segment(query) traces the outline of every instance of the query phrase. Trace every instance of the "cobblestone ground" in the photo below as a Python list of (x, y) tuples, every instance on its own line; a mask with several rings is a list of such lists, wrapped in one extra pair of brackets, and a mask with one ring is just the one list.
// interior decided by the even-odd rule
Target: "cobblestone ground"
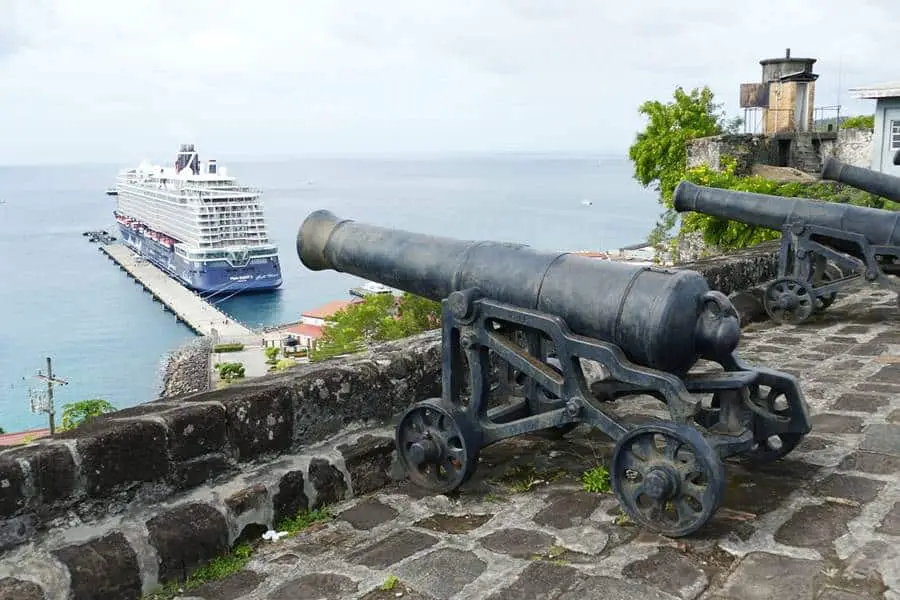
[[(894, 295), (874, 288), (841, 298), (824, 314), (796, 328), (763, 323), (747, 330), (742, 345), (742, 357), (799, 375), (814, 415), (814, 432), (785, 460), (751, 471), (729, 461), (727, 467), (729, 482), (723, 506), (703, 531), (680, 541), (651, 535), (624, 521), (613, 496), (581, 491), (581, 474), (610, 456), (611, 443), (599, 433), (575, 431), (561, 441), (532, 436), (506, 441), (484, 451), (477, 475), (457, 497), (422, 497), (403, 483), (334, 508), (336, 519), (262, 548), (242, 572), (194, 591), (192, 597), (208, 600), (425, 599), (607, 599), (824, 600), (877, 599), (900, 600), (900, 334)], [(642, 400), (618, 408), (640, 419), (658, 405)], [(390, 578), (399, 580), (391, 590), (379, 589)]]

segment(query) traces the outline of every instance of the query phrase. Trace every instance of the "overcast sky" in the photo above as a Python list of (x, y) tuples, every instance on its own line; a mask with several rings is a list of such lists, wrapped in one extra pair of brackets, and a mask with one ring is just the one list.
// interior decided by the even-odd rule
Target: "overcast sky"
[(846, 88), (900, 79), (900, 13), (895, 0), (760, 0), (746, 3), (715, 0), (334, 0), (0, 0), (0, 164), (51, 162), (132, 162), (143, 158), (170, 159), (179, 143), (195, 142), (208, 157), (327, 154), (526, 151), (624, 154), (642, 122), (636, 107), (646, 99), (669, 99), (675, 87), (708, 85), (735, 115), (740, 83), (760, 80), (760, 59), (781, 56), (789, 46), (793, 56), (818, 58), (816, 106), (844, 103), (844, 113), (872, 113), (875, 102), (851, 100)]

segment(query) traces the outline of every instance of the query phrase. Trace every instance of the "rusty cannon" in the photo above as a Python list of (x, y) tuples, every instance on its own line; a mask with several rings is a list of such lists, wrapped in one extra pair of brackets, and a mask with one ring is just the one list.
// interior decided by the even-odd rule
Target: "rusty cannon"
[[(308, 269), (344, 272), (438, 301), (442, 308), (442, 396), (412, 404), (400, 418), (395, 431), (396, 452), (412, 483), (436, 493), (449, 493), (466, 483), (476, 471), (481, 449), (504, 439), (533, 432), (566, 432), (585, 422), (616, 440), (610, 467), (611, 486), (624, 511), (640, 526), (674, 537), (689, 535), (703, 526), (718, 509), (725, 489), (724, 458), (735, 457), (752, 463), (776, 460), (790, 452), (811, 429), (806, 402), (794, 376), (767, 368), (747, 366), (735, 352), (741, 331), (735, 309), (724, 294), (710, 290), (701, 274), (592, 259), (564, 252), (542, 252), (520, 244), (485, 241), (466, 241), (409, 232), (340, 219), (328, 211), (315, 211), (304, 220), (297, 237), (297, 253)], [(635, 395), (649, 395), (666, 404), (671, 420), (649, 421), (629, 429), (609, 411), (610, 403)], [(523, 378), (522, 393), (491, 402), (488, 374), (495, 358), (512, 367)], [(581, 359), (600, 364), (607, 375), (596, 392), (587, 386)], [(716, 372), (700, 373), (693, 369), (701, 358), (721, 366)]]
[(836, 300), (838, 290), (858, 281), (873, 282), (900, 294), (900, 286), (895, 278), (900, 272), (900, 212), (802, 198), (786, 197), (705, 187), (682, 181), (673, 194), (674, 209), (679, 212), (692, 211), (748, 224), (782, 231), (777, 279), (768, 283), (763, 295), (763, 305), (770, 318), (777, 322), (797, 324), (826, 309)]
[[(824, 162), (821, 174), (822, 179), (843, 183), (896, 202), (900, 202), (900, 177), (894, 176), (869, 169), (859, 167), (842, 162), (830, 156)], [(900, 152), (899, 150), (892, 160), (895, 165), (900, 165)]]

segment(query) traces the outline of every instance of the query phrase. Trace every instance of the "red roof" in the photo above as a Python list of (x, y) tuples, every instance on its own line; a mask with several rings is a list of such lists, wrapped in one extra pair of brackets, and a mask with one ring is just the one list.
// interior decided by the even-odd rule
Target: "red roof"
[(48, 436), (50, 432), (48, 428), (37, 429), (5, 434), (0, 434), (0, 446), (11, 446), (25, 443), (27, 437), (28, 438), (35, 439)]
[(285, 328), (283, 332), (304, 336), (314, 339), (319, 339), (323, 333), (323, 328), (319, 326), (302, 323)]
[(339, 300), (330, 302), (322, 306), (303, 312), (301, 316), (322, 319), (326, 319), (332, 316), (340, 310), (351, 304), (361, 302), (358, 300)]

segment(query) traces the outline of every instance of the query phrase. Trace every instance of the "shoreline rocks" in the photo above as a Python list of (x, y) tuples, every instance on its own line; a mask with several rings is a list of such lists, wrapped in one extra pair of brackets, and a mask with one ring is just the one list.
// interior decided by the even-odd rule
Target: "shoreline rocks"
[(209, 358), (211, 354), (211, 341), (206, 337), (199, 337), (171, 351), (163, 360), (161, 376), (160, 399), (184, 394), (209, 391)]

